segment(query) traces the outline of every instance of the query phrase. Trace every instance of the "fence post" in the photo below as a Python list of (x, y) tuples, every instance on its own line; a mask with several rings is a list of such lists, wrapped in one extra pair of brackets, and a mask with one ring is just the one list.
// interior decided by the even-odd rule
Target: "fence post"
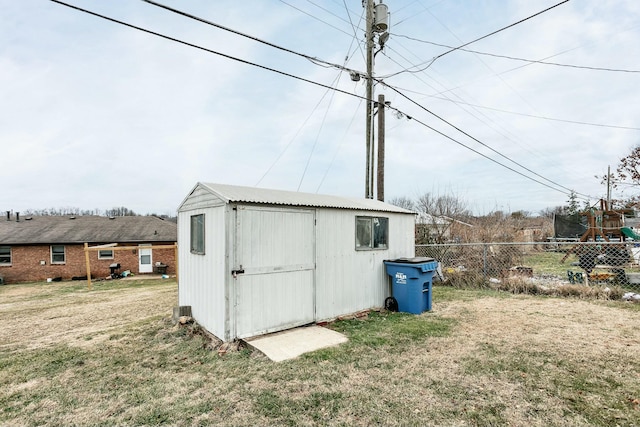
[(487, 245), (485, 242), (483, 245), (483, 278), (486, 282), (487, 278)]

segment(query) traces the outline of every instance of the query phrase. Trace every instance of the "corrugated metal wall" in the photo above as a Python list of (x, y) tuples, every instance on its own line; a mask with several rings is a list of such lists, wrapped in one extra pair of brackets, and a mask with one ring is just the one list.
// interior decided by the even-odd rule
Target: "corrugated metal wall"
[[(384, 268), (383, 260), (414, 256), (414, 216), (410, 214), (330, 208), (314, 208), (270, 207), (247, 204), (230, 205), (197, 186), (180, 207), (178, 216), (179, 272), (179, 305), (191, 305), (194, 317), (204, 328), (225, 341), (283, 329), (300, 324), (331, 319), (358, 311), (382, 306), (390, 291), (389, 281)], [(389, 217), (389, 248), (385, 250), (355, 250), (356, 216)], [(191, 215), (205, 214), (205, 255), (198, 255), (190, 253), (190, 227)], [(245, 269), (234, 279), (231, 274), (232, 269)]]
[[(221, 339), (228, 339), (225, 332), (226, 320), (225, 276), (226, 266), (226, 244), (225, 213), (228, 207), (224, 206), (205, 209), (181, 210), (178, 215), (179, 275), (179, 305), (190, 305), (192, 309), (192, 314), (199, 324)], [(205, 255), (191, 254), (190, 249), (190, 227), (191, 215), (205, 214)]]
[(236, 293), (236, 335), (241, 338), (284, 329), (314, 322), (315, 211), (307, 209), (272, 208), (248, 206), (238, 206), (237, 211), (235, 260), (234, 269), (242, 267), (243, 273), (239, 274), (232, 282), (233, 289)]
[[(317, 215), (317, 236), (316, 321), (332, 319), (339, 316), (384, 305), (384, 300), (390, 293), (389, 281), (384, 268), (383, 260), (414, 256), (414, 215), (330, 209), (319, 209)], [(389, 250), (355, 251), (355, 216), (376, 216), (389, 218)]]

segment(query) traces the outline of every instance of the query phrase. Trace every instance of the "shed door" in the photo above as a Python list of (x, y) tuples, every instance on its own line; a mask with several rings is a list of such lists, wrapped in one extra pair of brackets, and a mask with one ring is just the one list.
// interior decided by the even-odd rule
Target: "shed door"
[(236, 244), (235, 269), (240, 270), (235, 279), (231, 279), (231, 286), (236, 286), (236, 337), (243, 338), (311, 323), (315, 320), (315, 296), (314, 289), (315, 267), (315, 214), (314, 210), (246, 207), (239, 206), (237, 210), (236, 223)]

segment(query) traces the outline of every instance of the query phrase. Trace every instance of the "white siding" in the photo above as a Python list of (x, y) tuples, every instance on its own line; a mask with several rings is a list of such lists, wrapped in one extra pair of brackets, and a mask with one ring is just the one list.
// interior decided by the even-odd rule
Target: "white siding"
[(314, 322), (314, 309), (313, 286), (313, 270), (304, 270), (277, 274), (264, 274), (249, 276), (243, 276), (238, 279), (236, 317), (237, 327), (235, 335), (239, 338), (244, 338), (287, 329)]
[(223, 206), (226, 202), (201, 185), (197, 185), (190, 194), (183, 202), (178, 211), (187, 211), (195, 209), (202, 209), (214, 206)]
[(236, 336), (243, 338), (314, 322), (314, 278), (315, 258), (314, 254), (315, 210), (237, 206), (236, 259), (233, 268), (244, 270), (233, 282), (233, 289), (236, 293)]
[[(199, 324), (219, 338), (228, 340), (229, 332), (224, 330), (229, 326), (226, 318), (228, 306), (226, 294), (226, 243), (225, 216), (226, 206), (212, 208), (186, 211), (178, 213), (179, 277), (179, 305), (188, 305), (192, 307), (192, 314)], [(191, 254), (190, 249), (190, 223), (191, 215), (205, 214), (205, 255)]]
[[(330, 209), (320, 209), (317, 215), (317, 236), (316, 321), (332, 319), (338, 316), (356, 312), (362, 310), (383, 306), (384, 300), (390, 293), (389, 281), (384, 268), (383, 260), (414, 256), (414, 215), (359, 211), (350, 211)], [(389, 250), (355, 251), (355, 216), (379, 216), (389, 218)]]
[[(347, 201), (348, 208), (319, 206), (295, 207), (283, 205), (273, 206), (257, 203), (233, 201), (199, 183), (180, 206), (178, 217), (179, 272), (179, 305), (189, 305), (197, 322), (210, 332), (225, 341), (274, 331), (306, 323), (331, 319), (358, 311), (382, 306), (390, 291), (390, 283), (383, 264), (383, 260), (414, 256), (414, 215), (382, 203), (371, 201)], [(389, 218), (389, 249), (355, 251), (355, 220), (356, 216), (378, 216)], [(190, 253), (190, 227), (191, 215), (205, 214), (205, 255)], [(250, 195), (272, 199), (275, 194), (252, 189)], [(330, 199), (313, 196), (317, 203), (329, 203)], [(244, 273), (233, 279), (231, 271), (243, 269)]]

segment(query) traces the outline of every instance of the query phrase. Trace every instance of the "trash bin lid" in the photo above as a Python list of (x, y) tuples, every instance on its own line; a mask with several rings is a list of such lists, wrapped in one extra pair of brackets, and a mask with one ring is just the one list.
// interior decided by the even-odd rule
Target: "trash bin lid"
[(406, 257), (405, 258), (401, 258), (390, 260), (387, 261), (391, 262), (400, 263), (415, 264), (419, 264), (437, 261), (433, 258), (425, 257), (414, 257), (410, 258)]

